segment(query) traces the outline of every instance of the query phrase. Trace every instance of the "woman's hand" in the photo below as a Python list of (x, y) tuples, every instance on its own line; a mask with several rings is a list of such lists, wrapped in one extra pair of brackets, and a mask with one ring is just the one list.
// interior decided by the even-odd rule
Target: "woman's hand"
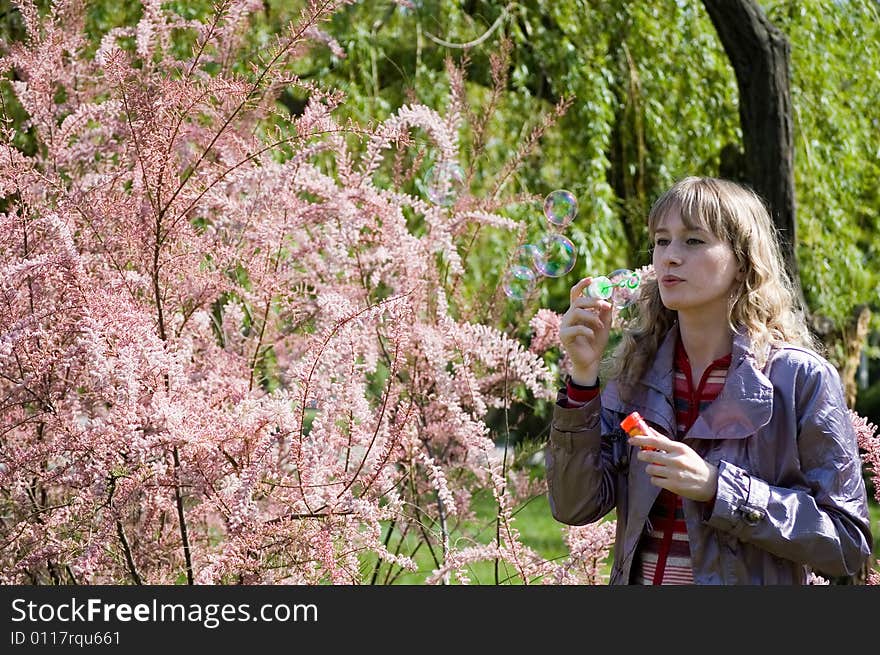
[[(674, 441), (652, 430), (652, 435), (630, 436), (628, 444), (639, 447), (638, 460), (647, 462), (646, 471), (651, 477), (652, 484), (689, 499), (702, 502), (713, 499), (717, 490), (718, 468), (707, 462), (691, 448), (682, 442)], [(650, 447), (656, 450), (645, 450)]]
[(581, 280), (570, 289), (570, 306), (561, 319), (559, 331), (560, 341), (569, 358), (572, 368), (572, 379), (576, 384), (590, 385), (595, 384), (598, 376), (599, 364), (608, 341), (611, 324), (611, 315), (612, 307), (609, 302), (585, 296), (582, 291), (590, 285), (592, 279), (588, 277)]

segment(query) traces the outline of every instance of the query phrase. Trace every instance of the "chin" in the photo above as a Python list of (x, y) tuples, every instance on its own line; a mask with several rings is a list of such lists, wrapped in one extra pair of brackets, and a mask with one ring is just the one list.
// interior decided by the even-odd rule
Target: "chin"
[(678, 311), (680, 308), (680, 303), (674, 299), (666, 298), (661, 294), (660, 298), (663, 305), (666, 309), (673, 311)]

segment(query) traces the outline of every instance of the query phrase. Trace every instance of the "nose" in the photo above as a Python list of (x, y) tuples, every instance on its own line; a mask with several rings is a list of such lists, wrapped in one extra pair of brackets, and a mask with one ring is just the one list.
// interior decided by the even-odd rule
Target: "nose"
[(682, 258), (680, 246), (676, 240), (671, 240), (665, 247), (659, 250), (660, 263), (665, 266), (676, 266), (681, 264)]

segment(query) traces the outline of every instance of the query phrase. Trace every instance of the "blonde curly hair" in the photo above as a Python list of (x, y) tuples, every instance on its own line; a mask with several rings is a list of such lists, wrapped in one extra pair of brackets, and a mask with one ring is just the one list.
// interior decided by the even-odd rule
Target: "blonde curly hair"
[[(652, 242), (658, 223), (673, 209), (680, 211), (682, 221), (688, 228), (703, 227), (729, 244), (744, 275), (732, 294), (728, 322), (734, 332), (747, 334), (751, 340), (751, 348), (759, 366), (765, 364), (769, 346), (786, 342), (819, 351), (820, 347), (808, 329), (803, 313), (797, 305), (791, 282), (785, 267), (772, 221), (765, 205), (752, 190), (727, 180), (707, 177), (688, 177), (676, 183), (653, 204), (648, 217), (648, 231)], [(663, 339), (676, 320), (678, 313), (663, 306), (656, 278), (648, 278), (643, 282), (635, 316), (624, 329), (621, 340), (607, 364), (609, 379), (616, 379), (622, 395), (627, 397), (648, 369)]]

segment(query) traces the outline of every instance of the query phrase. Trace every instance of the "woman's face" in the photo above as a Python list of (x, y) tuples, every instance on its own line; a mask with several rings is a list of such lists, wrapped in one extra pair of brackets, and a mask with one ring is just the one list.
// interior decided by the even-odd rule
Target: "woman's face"
[(697, 316), (703, 321), (715, 318), (724, 322), (728, 321), (730, 292), (735, 282), (741, 278), (738, 264), (730, 244), (720, 239), (703, 227), (690, 228), (683, 222), (679, 209), (674, 207), (658, 222), (654, 237), (653, 264), (659, 286), (661, 300), (667, 308), (678, 312), (680, 316), (690, 314)]

